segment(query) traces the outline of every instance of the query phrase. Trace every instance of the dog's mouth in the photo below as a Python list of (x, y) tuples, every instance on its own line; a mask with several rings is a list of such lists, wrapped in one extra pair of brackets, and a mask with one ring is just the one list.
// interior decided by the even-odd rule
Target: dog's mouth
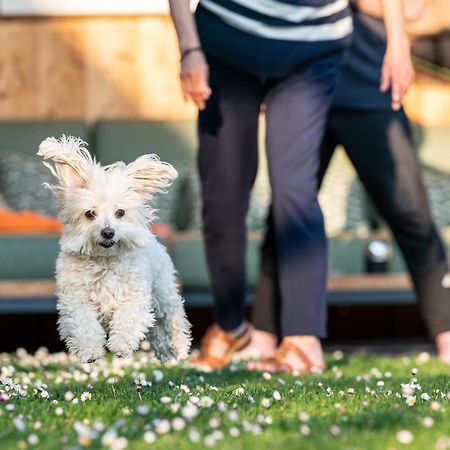
[(98, 243), (104, 248), (110, 248), (116, 244), (116, 241), (112, 240), (105, 240)]

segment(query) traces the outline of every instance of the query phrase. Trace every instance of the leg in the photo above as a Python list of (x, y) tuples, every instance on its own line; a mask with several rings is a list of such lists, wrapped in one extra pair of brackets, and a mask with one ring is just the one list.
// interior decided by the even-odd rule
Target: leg
[(143, 292), (136, 291), (134, 292), (129, 292), (129, 300), (120, 305), (115, 311), (110, 322), (108, 343), (107, 343), (109, 350), (119, 357), (130, 357), (133, 352), (137, 350), (141, 341), (144, 340), (146, 333), (153, 324), (155, 319), (151, 309), (150, 296), (148, 292), (142, 291)]
[(214, 320), (224, 331), (232, 331), (240, 326), (244, 319), (244, 305), (246, 285), (245, 264), (246, 230), (245, 221), (250, 191), (253, 185), (257, 168), (257, 136), (258, 118), (262, 92), (258, 79), (238, 72), (220, 63), (210, 61), (212, 96), (208, 101), (206, 109), (199, 114), (199, 164), (203, 201), (203, 224), (207, 258), (214, 298)]
[(58, 301), (58, 310), (59, 314), (58, 327), (61, 339), (65, 342), (70, 353), (75, 355), (79, 358), (81, 362), (92, 362), (103, 357), (105, 352), (106, 334), (98, 319), (96, 311), (88, 307), (81, 299), (88, 296), (83, 297), (84, 292), (78, 292), (68, 296), (60, 295)]
[[(254, 297), (252, 321), (255, 327), (252, 338), (251, 349), (253, 353), (267, 356), (271, 356), (275, 350), (276, 337), (279, 333), (279, 320), (280, 302), (279, 283), (276, 248), (276, 239), (273, 220), (273, 213), (271, 208), (267, 218), (266, 227), (267, 227), (263, 243), (261, 247), (261, 257), (260, 274)], [(320, 163), (318, 173), (318, 185), (320, 186), (325, 175), (336, 146), (336, 142), (328, 131), (323, 138), (320, 153)]]
[(153, 306), (155, 318), (155, 322), (148, 332), (147, 336), (156, 357), (162, 362), (174, 359), (178, 360), (187, 358), (189, 352), (191, 340), (190, 333), (190, 325), (186, 317), (183, 305), (183, 300), (179, 293), (175, 276), (175, 270), (169, 256), (164, 248), (160, 246), (161, 251), (159, 257), (160, 271), (156, 274), (153, 289)]
[[(382, 111), (370, 113), (344, 113), (335, 117), (331, 128), (335, 128), (367, 191), (374, 202), (380, 214), (388, 223), (403, 254), (416, 289), (420, 306), (431, 335), (435, 336), (450, 330), (450, 291), (442, 286), (442, 281), (448, 269), (443, 245), (431, 217), (426, 194), (421, 177), (419, 163), (414, 153), (407, 119), (403, 112)], [(346, 134), (345, 130), (353, 130)]]
[(308, 66), (305, 70), (285, 80), (274, 87), (267, 97), (267, 148), (273, 196), (273, 207), (282, 303), (281, 316), (281, 330), (283, 337), (296, 335), (322, 337), (326, 332), (326, 242), (322, 215), (317, 199), (317, 177), (319, 166), (319, 150), (325, 127), (326, 119), (334, 86), (334, 79), (337, 68), (337, 60), (332, 58)]

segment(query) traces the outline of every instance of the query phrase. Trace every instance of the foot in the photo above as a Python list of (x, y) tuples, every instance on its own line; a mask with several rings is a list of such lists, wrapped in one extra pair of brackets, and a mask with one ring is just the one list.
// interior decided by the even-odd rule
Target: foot
[(272, 358), (276, 350), (277, 344), (277, 338), (275, 334), (261, 330), (253, 329), (251, 336), (251, 340), (249, 345), (242, 350), (238, 352), (233, 356), (233, 360), (241, 361), (244, 360), (256, 360), (266, 358)]
[(233, 355), (244, 348), (250, 343), (252, 330), (251, 325), (246, 325), (241, 333), (237, 335), (227, 332), (217, 325), (212, 325), (207, 331), (201, 342), (199, 355), (194, 358), (189, 362), (189, 366), (203, 370), (221, 369), (227, 366), (231, 361)]
[(99, 359), (100, 359), (104, 356), (105, 352), (104, 348), (101, 346), (97, 347), (90, 347), (79, 349), (77, 350), (76, 354), (79, 359), (82, 363), (90, 363), (94, 362)]
[(445, 363), (450, 364), (450, 331), (446, 331), (441, 333), (437, 335), (435, 339), (438, 352), (438, 359)]
[(313, 336), (289, 336), (284, 339), (276, 351), (273, 358), (266, 359), (259, 362), (250, 362), (247, 366), (249, 370), (253, 370), (265, 372), (273, 372), (288, 373), (296, 375), (312, 373), (321, 373), (326, 367), (323, 355), (321, 344), (319, 339)]
[(114, 335), (111, 335), (108, 340), (107, 346), (110, 351), (120, 358), (127, 358), (132, 356), (134, 349), (126, 341), (126, 340)]

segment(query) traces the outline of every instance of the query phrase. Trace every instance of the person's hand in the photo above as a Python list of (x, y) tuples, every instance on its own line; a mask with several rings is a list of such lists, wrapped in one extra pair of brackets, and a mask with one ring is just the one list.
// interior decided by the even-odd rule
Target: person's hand
[(184, 98), (187, 102), (190, 98), (201, 111), (205, 108), (207, 99), (210, 97), (212, 91), (209, 86), (208, 81), (209, 69), (203, 52), (197, 50), (187, 54), (182, 60), (180, 73), (181, 85)]
[(399, 39), (398, 42), (388, 43), (387, 49), (385, 54), (383, 63), (380, 87), (380, 91), (385, 92), (391, 87), (391, 105), (393, 110), (399, 110), (401, 106), (403, 98), (412, 82), (414, 78), (414, 69), (412, 64), (409, 41), (406, 35), (403, 39)]

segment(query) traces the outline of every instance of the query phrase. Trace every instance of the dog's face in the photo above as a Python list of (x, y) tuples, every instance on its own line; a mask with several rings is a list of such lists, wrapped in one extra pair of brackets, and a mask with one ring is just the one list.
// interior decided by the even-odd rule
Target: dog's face
[(44, 162), (58, 181), (58, 185), (46, 185), (57, 195), (59, 207), (59, 218), (65, 227), (61, 241), (62, 250), (72, 253), (93, 256), (107, 256), (129, 251), (146, 245), (149, 237), (149, 224), (154, 217), (155, 212), (150, 203), (154, 195), (169, 187), (178, 174), (171, 165), (160, 161), (155, 155), (144, 155), (128, 165), (120, 162), (104, 167), (100, 166), (85, 148), (86, 144), (78, 139), (64, 136), (60, 139), (48, 138), (40, 145), (38, 155), (54, 163)]

